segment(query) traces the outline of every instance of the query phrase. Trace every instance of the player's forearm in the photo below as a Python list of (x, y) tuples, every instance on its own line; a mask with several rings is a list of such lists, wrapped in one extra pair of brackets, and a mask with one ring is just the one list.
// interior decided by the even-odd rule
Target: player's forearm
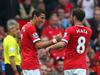
[(10, 63), (12, 64), (10, 64), (14, 72), (17, 72), (16, 64), (14, 58), (15, 57), (10, 57)]
[(47, 50), (58, 49), (64, 48), (66, 45), (66, 43), (64, 42), (59, 42), (46, 48)]
[(43, 48), (45, 48), (53, 44), (53, 41), (51, 40), (49, 41), (41, 41), (36, 43), (36, 47), (40, 49)]

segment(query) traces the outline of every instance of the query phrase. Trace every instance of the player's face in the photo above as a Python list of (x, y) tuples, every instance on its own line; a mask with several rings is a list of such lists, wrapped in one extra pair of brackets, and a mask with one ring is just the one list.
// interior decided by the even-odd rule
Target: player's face
[(45, 21), (45, 14), (43, 12), (40, 16), (42, 23), (46, 22)]
[(37, 16), (37, 23), (35, 24), (39, 25), (40, 25), (40, 24), (45, 22), (45, 14), (41, 14), (38, 18)]
[(54, 15), (54, 17), (53, 15), (49, 21), (50, 25), (54, 25), (52, 26), (57, 25), (58, 25), (59, 18), (58, 17)]
[(16, 36), (17, 38), (21, 38), (21, 35), (20, 30), (18, 25), (16, 28)]
[(19, 26), (15, 26), (13, 27), (12, 27), (11, 31), (12, 35), (18, 37), (19, 35)]
[(58, 14), (60, 18), (61, 18), (65, 17), (65, 14), (63, 9), (58, 9)]
[(45, 65), (41, 65), (41, 69), (40, 67), (41, 71), (41, 74), (43, 75), (47, 75), (47, 67)]
[(63, 63), (64, 65), (63, 61), (58, 61), (57, 64), (57, 68), (59, 71), (63, 71)]

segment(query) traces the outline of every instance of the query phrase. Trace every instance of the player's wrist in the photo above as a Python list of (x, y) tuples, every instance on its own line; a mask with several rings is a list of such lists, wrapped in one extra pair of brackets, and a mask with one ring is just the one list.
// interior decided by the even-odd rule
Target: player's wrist
[(58, 42), (57, 41), (54, 37), (52, 40), (52, 41), (54, 44)]
[(48, 50), (46, 51), (50, 53), (51, 49), (53, 48), (49, 47), (45, 49)]

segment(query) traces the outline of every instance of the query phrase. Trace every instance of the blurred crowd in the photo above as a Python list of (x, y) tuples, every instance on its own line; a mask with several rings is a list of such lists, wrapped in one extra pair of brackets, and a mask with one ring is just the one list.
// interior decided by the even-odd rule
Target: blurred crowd
[[(84, 25), (89, 27), (93, 30), (93, 34), (91, 38), (90, 44), (91, 54), (90, 52), (87, 56), (87, 60), (88, 66), (87, 75), (100, 75), (100, 0), (1, 0), (0, 3), (0, 73), (3, 75), (5, 70), (3, 60), (3, 47), (2, 45), (4, 37), (7, 35), (7, 22), (9, 19), (13, 19), (17, 21), (19, 24), (20, 28), (29, 21), (31, 20), (32, 16), (32, 12), (35, 10), (40, 10), (43, 12), (42, 19), (46, 20), (45, 21), (45, 22), (40, 24), (40, 25), (35, 28), (37, 28), (37, 32), (39, 36), (40, 36), (42, 40), (47, 41), (45, 40), (50, 40), (56, 36), (56, 35), (61, 36), (63, 36), (64, 30), (68, 27), (73, 25), (73, 21), (71, 19), (71, 13), (73, 9), (74, 8), (79, 7), (83, 9), (85, 11), (86, 15), (84, 22)], [(64, 49), (60, 51), (58, 50), (51, 50), (49, 54), (45, 53), (45, 49), (42, 49), (38, 50), (38, 55), (41, 67), (40, 66), (41, 71), (41, 75), (63, 75), (63, 66), (64, 56), (65, 54)]]

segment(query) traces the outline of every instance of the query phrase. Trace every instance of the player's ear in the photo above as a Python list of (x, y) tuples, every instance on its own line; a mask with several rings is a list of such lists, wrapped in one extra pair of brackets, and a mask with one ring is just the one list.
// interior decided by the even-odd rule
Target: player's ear
[(76, 21), (77, 20), (76, 16), (73, 16), (73, 20)]

